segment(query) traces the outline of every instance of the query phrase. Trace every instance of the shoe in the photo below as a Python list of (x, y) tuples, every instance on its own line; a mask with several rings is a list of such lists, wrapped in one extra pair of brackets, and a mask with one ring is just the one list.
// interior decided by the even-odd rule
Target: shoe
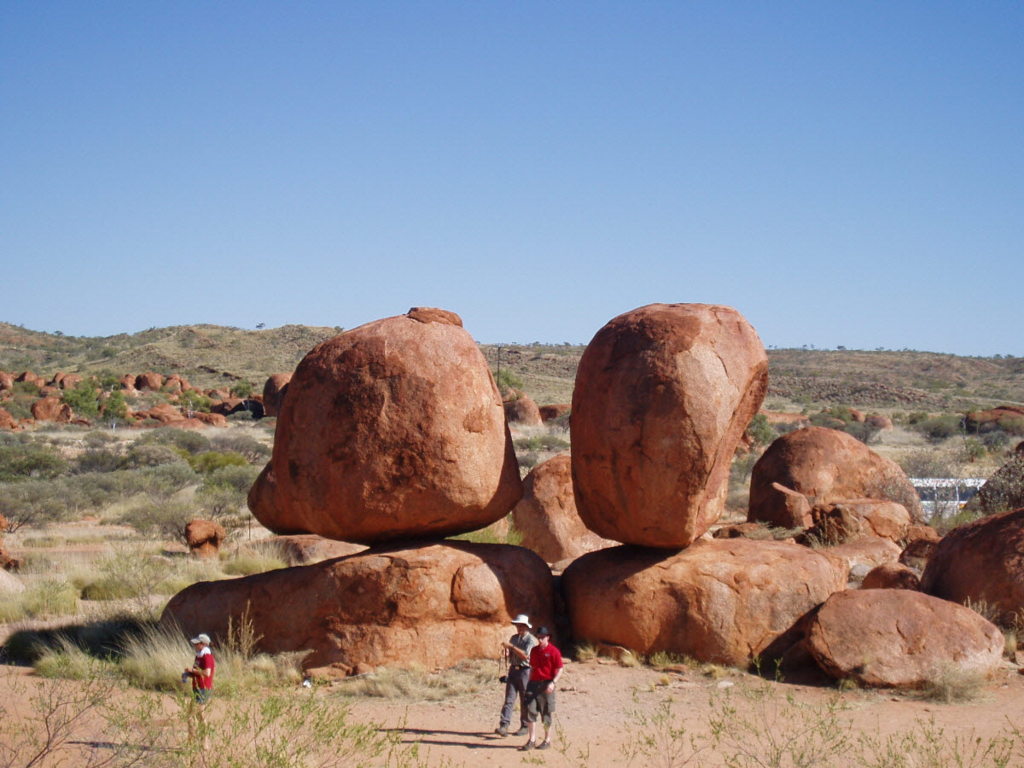
[(495, 733), (501, 737), (507, 737), (509, 732), (507, 726), (502, 725), (496, 729)]
[(519, 751), (528, 751), (536, 748), (536, 743), (532, 741), (529, 741), (520, 747), (519, 746)]
[(512, 735), (516, 736), (528, 735), (529, 730), (527, 726), (521, 726), (520, 729)]
[(548, 749), (552, 746), (550, 741), (543, 741), (538, 747), (537, 745), (537, 749), (542, 749), (540, 750)]

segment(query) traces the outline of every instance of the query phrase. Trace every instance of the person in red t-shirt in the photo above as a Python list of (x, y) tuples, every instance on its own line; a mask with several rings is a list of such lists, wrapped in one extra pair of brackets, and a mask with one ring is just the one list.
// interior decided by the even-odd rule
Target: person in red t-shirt
[[(555, 690), (556, 684), (563, 671), (562, 653), (550, 642), (551, 633), (546, 627), (542, 627), (535, 633), (539, 643), (532, 650), (530, 656), (531, 673), (527, 689), (528, 717), (528, 742), (519, 748), (522, 751), (533, 749), (548, 749), (551, 745), (552, 716), (555, 711)], [(544, 723), (544, 740), (539, 746), (536, 742), (536, 726), (539, 719)]]
[[(211, 648), (211, 638), (204, 632), (191, 640), (196, 652), (193, 667), (184, 670), (183, 681), (191, 679), (194, 700), (193, 710), (204, 738), (204, 747), (207, 741), (203, 707), (209, 700), (212, 693), (215, 665), (215, 661)], [(195, 735), (195, 726), (190, 712), (189, 723), (189, 736), (192, 740)]]

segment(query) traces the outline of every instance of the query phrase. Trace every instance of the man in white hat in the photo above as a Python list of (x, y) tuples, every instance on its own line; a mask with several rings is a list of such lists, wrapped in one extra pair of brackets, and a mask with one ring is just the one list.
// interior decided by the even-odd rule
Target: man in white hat
[(500, 723), (495, 733), (504, 738), (508, 734), (516, 697), (520, 698), (520, 728), (513, 735), (525, 735), (528, 731), (528, 718), (526, 698), (526, 689), (530, 674), (530, 654), (539, 641), (530, 633), (531, 625), (527, 615), (521, 613), (511, 621), (516, 630), (508, 642), (503, 643), (504, 650), (510, 661), (505, 688), (505, 700), (500, 717)]

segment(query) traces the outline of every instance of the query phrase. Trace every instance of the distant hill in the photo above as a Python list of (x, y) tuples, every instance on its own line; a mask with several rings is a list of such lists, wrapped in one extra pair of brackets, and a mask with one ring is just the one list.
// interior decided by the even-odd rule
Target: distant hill
[[(271, 373), (292, 371), (304, 355), (315, 345), (338, 334), (343, 329), (289, 325), (274, 329), (248, 330), (210, 325), (177, 326), (106, 337), (72, 337), (28, 330), (0, 322), (0, 370), (19, 372), (27, 369), (48, 377), (58, 371), (81, 373), (140, 373), (150, 370), (184, 375), (198, 386), (211, 387), (243, 379), (251, 381), (258, 389)], [(769, 403), (772, 407), (842, 404), (869, 409), (955, 411), (1006, 403), (1024, 405), (1024, 358), (997, 357), (984, 358), (911, 351), (887, 351), (769, 349), (770, 375)], [(480, 345), (493, 371), (506, 368), (522, 380), (524, 389), (541, 404), (569, 402), (583, 345)]]

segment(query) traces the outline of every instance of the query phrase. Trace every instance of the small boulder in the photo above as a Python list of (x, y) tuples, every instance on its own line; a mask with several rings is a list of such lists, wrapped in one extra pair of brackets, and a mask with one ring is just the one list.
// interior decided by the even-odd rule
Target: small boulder
[(920, 582), (918, 575), (909, 567), (900, 563), (886, 563), (876, 567), (866, 574), (861, 584), (861, 589), (896, 589), (919, 590)]
[(219, 555), (220, 546), (226, 537), (226, 530), (216, 522), (196, 519), (186, 525), (185, 532), (187, 543), (191, 554), (195, 557), (203, 559), (216, 559)]
[(226, 428), (228, 424), (227, 418), (220, 414), (201, 412), (196, 411), (191, 418), (207, 426), (222, 428)]
[(847, 578), (845, 565), (824, 554), (788, 543), (739, 539), (700, 540), (678, 553), (623, 545), (581, 556), (566, 569), (562, 580), (575, 640), (620, 645), (643, 655), (661, 651), (691, 656), (700, 661), (738, 665), (749, 664), (756, 656), (779, 656), (802, 635), (801, 619), (834, 592), (844, 588)]
[(545, 423), (556, 420), (561, 417), (570, 412), (571, 408), (571, 404), (548, 404), (550, 405), (539, 406), (539, 410), (542, 421)]
[(536, 466), (526, 477), (523, 484), (523, 497), (511, 512), (515, 527), (523, 536), (521, 545), (537, 553), (548, 563), (557, 563), (566, 559), (574, 559), (588, 552), (615, 545), (614, 541), (603, 539), (585, 527), (577, 512), (572, 486), (571, 461), (569, 453), (562, 453)]
[(148, 417), (160, 422), (165, 425), (173, 424), (179, 426), (178, 422), (184, 421), (185, 417), (181, 414), (179, 410), (169, 403), (160, 403), (148, 409)]
[(852, 570), (859, 566), (866, 566), (864, 573), (880, 565), (897, 562), (901, 552), (901, 548), (891, 540), (870, 536), (857, 539), (824, 549), (830, 554), (845, 561)]
[(905, 546), (898, 561), (922, 573), (937, 544), (942, 539), (935, 529), (927, 525), (912, 525), (908, 530)]
[(573, 393), (571, 416), (573, 482), (579, 514), (588, 527), (604, 538), (642, 546), (672, 549), (688, 546), (710, 528), (724, 512), (731, 462), (744, 432), (762, 402), (768, 387), (768, 359), (759, 337), (743, 316), (731, 307), (697, 304), (653, 304), (627, 312), (609, 321), (593, 338), (580, 360)]
[(13, 374), (6, 372), (0, 370), (0, 391), (11, 390), (15, 382), (15, 378)]
[(844, 590), (829, 597), (810, 621), (807, 637), (808, 649), (822, 669), (835, 678), (853, 680), (864, 686), (892, 688), (918, 688), (930, 681), (943, 666), (952, 666), (991, 676), (999, 666), (1004, 645), (1003, 635), (996, 626), (966, 607), (920, 593), (901, 589)]
[(509, 424), (517, 424), (525, 426), (537, 426), (543, 424), (539, 408), (533, 399), (523, 392), (515, 391), (515, 396), (502, 402), (506, 418)]
[(18, 422), (7, 410), (0, 408), (0, 429), (16, 430), (20, 428), (20, 426)]
[(278, 416), (292, 376), (292, 373), (278, 373), (270, 376), (265, 383), (263, 390), (264, 415), (268, 417), (276, 417)]

